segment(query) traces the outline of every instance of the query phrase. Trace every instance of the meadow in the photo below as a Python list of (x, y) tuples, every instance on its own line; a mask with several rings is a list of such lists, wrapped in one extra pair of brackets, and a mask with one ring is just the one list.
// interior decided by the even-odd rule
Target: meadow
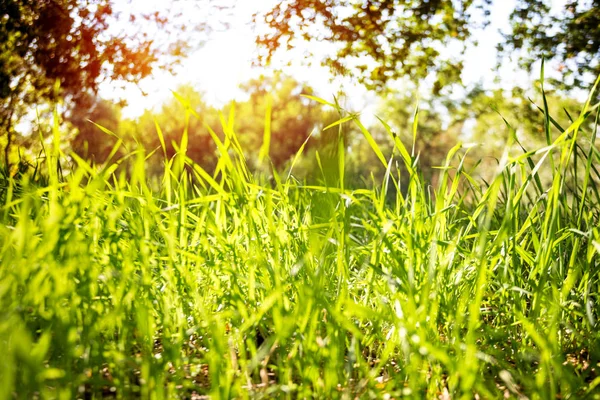
[[(0, 399), (21, 398), (190, 398), (432, 398), (600, 398), (600, 255), (599, 151), (595, 144), (599, 110), (592, 94), (569, 126), (559, 126), (542, 103), (547, 145), (538, 149), (524, 149), (508, 122), (506, 147), (491, 180), (483, 181), (463, 161), (476, 148), (458, 142), (441, 165), (435, 187), (420, 175), (419, 157), (382, 121), (395, 145), (393, 158), (386, 158), (356, 114), (344, 114), (337, 104), (311, 97), (342, 112), (341, 119), (327, 128), (340, 131), (335, 172), (322, 169), (324, 183), (333, 174), (336, 185), (315, 185), (295, 179), (293, 167), (304, 151), (302, 146), (284, 174), (268, 168), (270, 132), (267, 125), (259, 158), (266, 168), (252, 173), (233, 128), (234, 114), (222, 118), (223, 140), (211, 130), (220, 157), (215, 172), (207, 172), (187, 158), (188, 135), (184, 130), (175, 158), (167, 158), (160, 126), (156, 129), (162, 145), (153, 155), (134, 149), (121, 158), (116, 148), (106, 164), (97, 166), (60, 151), (61, 131), (56, 123), (51, 146), (46, 146), (35, 168), (13, 175), (5, 171), (0, 178)], [(385, 170), (384, 179), (367, 188), (346, 188), (344, 125), (357, 125)], [(159, 181), (146, 176), (148, 159), (163, 156), (164, 173)], [(418, 121), (415, 117), (412, 134), (418, 136)]]

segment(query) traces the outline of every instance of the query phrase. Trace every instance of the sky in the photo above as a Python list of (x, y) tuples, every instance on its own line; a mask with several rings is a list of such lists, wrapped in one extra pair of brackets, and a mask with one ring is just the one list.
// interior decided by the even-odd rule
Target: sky
[[(160, 70), (137, 85), (129, 85), (122, 89), (109, 82), (100, 87), (100, 96), (107, 98), (125, 98), (129, 104), (123, 111), (123, 116), (133, 118), (142, 114), (145, 109), (156, 108), (172, 97), (172, 91), (182, 84), (190, 84), (203, 93), (205, 102), (217, 106), (222, 106), (234, 99), (244, 99), (244, 92), (239, 88), (241, 84), (268, 71), (251, 66), (256, 56), (255, 38), (257, 34), (255, 25), (249, 23), (253, 13), (268, 11), (275, 0), (238, 0), (233, 11), (230, 28), (224, 31), (214, 33), (200, 49), (190, 54), (172, 74)], [(494, 1), (491, 13), (491, 23), (486, 29), (474, 33), (480, 44), (476, 47), (469, 47), (465, 56), (465, 66), (462, 77), (465, 84), (469, 85), (481, 82), (487, 88), (497, 87), (494, 79), (498, 73), (503, 87), (520, 86), (526, 88), (531, 87), (531, 77), (523, 72), (519, 72), (514, 63), (506, 62), (500, 70), (496, 73), (496, 44), (502, 39), (499, 30), (508, 30), (508, 18), (515, 5), (515, 0)], [(311, 67), (299, 62), (289, 66), (279, 65), (275, 61), (273, 69), (281, 68), (285, 73), (310, 84), (319, 96), (329, 99), (341, 90), (348, 95), (348, 108), (368, 114), (374, 113), (378, 103), (376, 95), (358, 84), (354, 78), (332, 78), (328, 69), (315, 63)], [(151, 9), (152, 5), (162, 4), (157, 0), (131, 0), (128, 7)], [(553, 8), (556, 12), (564, 5), (565, 0), (552, 0)], [(304, 48), (297, 48), (295, 59), (303, 58)], [(320, 50), (312, 48), (317, 57)], [(449, 53), (456, 49), (448, 48)], [(179, 5), (186, 1), (180, 0)]]

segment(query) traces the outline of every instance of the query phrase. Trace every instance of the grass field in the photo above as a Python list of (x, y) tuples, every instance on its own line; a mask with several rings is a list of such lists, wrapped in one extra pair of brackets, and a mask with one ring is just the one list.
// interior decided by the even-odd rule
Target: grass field
[[(548, 115), (546, 126), (548, 146), (534, 151), (522, 148), (509, 125), (507, 148), (492, 181), (478, 181), (462, 161), (469, 148), (458, 144), (448, 155), (435, 188), (420, 179), (417, 157), (390, 130), (390, 139), (396, 142), (394, 162), (386, 159), (365, 129), (364, 134), (388, 173), (373, 189), (346, 189), (344, 151), (338, 153), (337, 187), (308, 186), (287, 173), (268, 179), (248, 171), (230, 121), (224, 119), (225, 141), (215, 137), (221, 157), (215, 174), (209, 174), (185, 158), (187, 136), (184, 132), (177, 157), (165, 161), (165, 175), (158, 186), (145, 176), (146, 154), (139, 150), (96, 169), (73, 155), (75, 166), (66, 172), (58, 128), (35, 175), (4, 176), (0, 190), (0, 398), (224, 398), (524, 398), (600, 398), (600, 256), (600, 198), (598, 190), (600, 154), (595, 146), (597, 119), (592, 133), (579, 129), (585, 119), (598, 118), (598, 105), (586, 103), (570, 127), (558, 127)], [(358, 122), (349, 116), (331, 129)], [(397, 161), (404, 172), (402, 178), (393, 166)]]

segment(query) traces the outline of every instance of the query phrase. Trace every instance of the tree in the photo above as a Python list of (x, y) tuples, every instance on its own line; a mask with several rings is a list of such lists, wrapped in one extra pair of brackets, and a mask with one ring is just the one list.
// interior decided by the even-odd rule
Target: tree
[(546, 2), (538, 0), (521, 0), (510, 16), (512, 31), (505, 35), (506, 42), (498, 47), (501, 53), (509, 53), (516, 50), (526, 50), (520, 58), (520, 66), (531, 71), (532, 61), (542, 56), (548, 59), (556, 59), (560, 64), (559, 68), (562, 73), (562, 78), (553, 82), (557, 87), (566, 88), (575, 87), (586, 88), (589, 83), (589, 76), (594, 80), (600, 73), (600, 0), (584, 1), (567, 1), (564, 7), (564, 11), (560, 16), (552, 15)]
[(326, 122), (326, 114), (319, 105), (300, 95), (313, 94), (313, 89), (291, 77), (279, 73), (269, 77), (263, 76), (246, 83), (243, 87), (249, 95), (249, 99), (236, 105), (236, 129), (244, 148), (252, 154), (258, 154), (263, 138), (266, 112), (270, 107), (270, 129), (271, 133), (269, 157), (275, 167), (280, 168), (295, 155), (303, 143), (315, 128)]
[[(167, 68), (184, 55), (188, 37), (179, 34), (176, 40), (156, 41), (148, 32), (159, 30), (168, 34), (173, 28), (182, 31), (186, 26), (182, 23), (183, 13), (166, 16), (158, 11), (139, 14), (116, 12), (114, 0), (0, 0), (0, 134), (6, 137), (4, 156), (8, 167), (12, 142), (16, 134), (14, 126), (30, 109), (30, 105), (49, 100), (66, 99), (68, 104), (73, 104), (78, 96), (96, 92), (101, 81), (110, 80), (136, 82), (150, 74), (155, 67)], [(161, 35), (164, 39), (170, 35)]]
[[(381, 119), (386, 121), (404, 144), (407, 150), (419, 158), (419, 167), (426, 181), (435, 183), (438, 172), (434, 167), (442, 165), (449, 150), (458, 142), (458, 138), (463, 126), (462, 121), (458, 120), (447, 121), (444, 123), (442, 115), (432, 101), (427, 102), (423, 101), (419, 104), (419, 111), (417, 117), (418, 123), (416, 137), (413, 137), (413, 127), (415, 116), (415, 103), (414, 96), (409, 92), (396, 92), (388, 94), (379, 108), (378, 114)], [(374, 128), (374, 134), (383, 129), (378, 125)], [(383, 137), (384, 133), (380, 132), (378, 136)]]
[(84, 159), (92, 161), (96, 163), (104, 163), (118, 140), (115, 136), (111, 136), (100, 129), (96, 124), (112, 132), (119, 132), (121, 116), (119, 107), (110, 101), (89, 95), (85, 96), (79, 96), (76, 106), (74, 107), (69, 119), (70, 124), (76, 129), (76, 133), (70, 144), (73, 151)]
[[(333, 71), (350, 73), (369, 88), (383, 89), (388, 81), (403, 77), (418, 81), (435, 74), (434, 94), (439, 94), (444, 87), (460, 81), (463, 61), (460, 57), (444, 55), (443, 48), (457, 48), (464, 52), (467, 44), (477, 42), (472, 36), (474, 28), (488, 25), (492, 0), (470, 0), (466, 1), (434, 0), (291, 0), (278, 3), (264, 18), (269, 30), (256, 39), (263, 51), (258, 57), (261, 62), (268, 63), (280, 47), (293, 47), (297, 39), (332, 42), (338, 46), (324, 61)], [(503, 52), (513, 49), (528, 49), (521, 59), (525, 62), (530, 58), (553, 57), (564, 63), (562, 73), (578, 78), (571, 81), (572, 85), (581, 85), (583, 76), (590, 71), (596, 77), (600, 72), (599, 53), (600, 37), (600, 0), (567, 2), (564, 15), (550, 17), (548, 2), (539, 0), (517, 0), (517, 6), (511, 17), (512, 31), (507, 34)]]
[[(147, 111), (137, 119), (125, 121), (122, 125), (123, 128), (120, 133), (125, 139), (138, 142), (145, 147), (147, 153), (159, 149), (161, 145), (156, 127), (158, 124), (164, 137), (166, 156), (170, 159), (174, 157), (181, 142), (183, 132), (187, 129), (188, 135), (187, 156), (205, 169), (211, 171), (217, 163), (216, 146), (207, 129), (206, 125), (210, 126), (223, 140), (222, 132), (219, 128), (218, 110), (206, 104), (202, 98), (202, 94), (189, 85), (183, 85), (176, 89), (177, 95), (187, 101), (190, 109), (194, 112), (186, 122), (186, 109), (175, 97), (164, 103), (158, 112)], [(151, 158), (153, 162), (148, 175), (158, 174), (163, 171), (163, 165), (158, 160), (164, 155), (161, 149)]]
[[(215, 144), (208, 131), (209, 126), (222, 142), (225, 136), (221, 117), (227, 120), (233, 106), (234, 120), (233, 128), (251, 168), (258, 168), (258, 156), (263, 145), (267, 109), (270, 109), (270, 134), (269, 159), (277, 169), (283, 170), (312, 132), (338, 119), (337, 113), (325, 112), (321, 106), (300, 95), (313, 93), (312, 88), (288, 76), (281, 74), (250, 80), (243, 85), (249, 97), (245, 100), (234, 102), (220, 109), (210, 106), (203, 101), (202, 94), (189, 85), (179, 87), (176, 91), (178, 97), (184, 99), (191, 111), (187, 123), (188, 138), (187, 155), (195, 162), (211, 173), (215, 167), (218, 153)], [(143, 144), (148, 152), (155, 150), (161, 146), (156, 130), (156, 123), (160, 127), (165, 140), (167, 157), (171, 159), (175, 154), (183, 133), (186, 128), (185, 107), (174, 98), (164, 104), (158, 112), (148, 111), (134, 121), (126, 121), (121, 124), (120, 137)], [(306, 152), (312, 147), (327, 147), (332, 141), (329, 136), (336, 131), (331, 130), (324, 134), (317, 134), (308, 142)], [(152, 160), (156, 161), (162, 155), (162, 151), (158, 151)]]

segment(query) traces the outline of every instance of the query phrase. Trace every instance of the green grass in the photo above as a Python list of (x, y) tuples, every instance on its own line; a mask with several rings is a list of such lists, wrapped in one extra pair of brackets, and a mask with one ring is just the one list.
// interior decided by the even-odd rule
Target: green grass
[[(2, 180), (0, 218), (0, 398), (191, 398), (199, 394), (219, 398), (474, 398), (528, 397), (533, 398), (600, 398), (600, 298), (600, 199), (597, 186), (600, 155), (594, 144), (596, 133), (579, 130), (585, 118), (598, 118), (598, 105), (586, 104), (570, 127), (560, 128), (547, 118), (548, 146), (532, 152), (520, 147), (510, 126), (506, 150), (492, 181), (479, 183), (463, 162), (469, 149), (459, 144), (447, 155), (437, 187), (431, 187), (420, 177), (417, 157), (389, 130), (396, 145), (393, 161), (387, 160), (354, 114), (329, 128), (342, 130), (345, 124), (357, 124), (386, 169), (385, 179), (372, 189), (346, 189), (343, 135), (339, 135), (338, 171), (322, 171), (336, 176), (337, 186), (304, 185), (288, 173), (265, 178), (248, 170), (229, 118), (223, 118), (225, 139), (213, 135), (221, 156), (215, 174), (209, 174), (185, 157), (188, 135), (184, 132), (176, 159), (165, 160), (164, 177), (157, 186), (144, 174), (148, 156), (140, 150), (97, 169), (74, 156), (75, 165), (68, 173), (58, 167), (61, 159), (59, 129), (54, 127), (54, 144), (45, 150), (43, 184), (27, 175)], [(269, 144), (264, 145), (260, 157), (266, 163)], [(550, 179), (541, 179), (541, 171), (550, 171)], [(398, 162), (403, 173), (391, 167)]]

